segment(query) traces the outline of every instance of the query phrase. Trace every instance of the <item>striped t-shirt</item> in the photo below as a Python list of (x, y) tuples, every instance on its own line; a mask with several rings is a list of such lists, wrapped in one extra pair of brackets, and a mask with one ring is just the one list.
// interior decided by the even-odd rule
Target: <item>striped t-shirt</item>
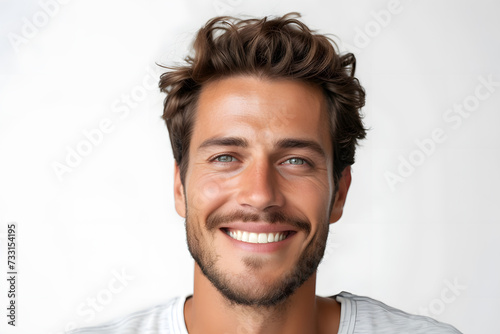
[[(428, 317), (417, 315), (412, 315), (384, 304), (371, 298), (353, 295), (347, 292), (343, 292), (333, 297), (341, 304), (340, 324), (338, 334), (382, 334), (397, 333), (420, 334), (461, 334), (458, 330), (451, 326), (437, 321)], [(68, 334), (188, 334), (183, 315), (185, 298), (177, 297), (165, 303), (142, 311), (136, 312), (114, 321), (98, 326), (79, 329), (68, 332)]]

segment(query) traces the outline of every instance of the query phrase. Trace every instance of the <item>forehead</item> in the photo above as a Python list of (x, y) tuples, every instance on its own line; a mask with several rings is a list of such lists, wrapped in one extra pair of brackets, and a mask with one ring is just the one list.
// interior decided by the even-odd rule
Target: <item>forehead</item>
[(205, 85), (200, 93), (193, 131), (192, 144), (203, 138), (233, 135), (243, 135), (253, 136), (257, 135), (288, 136), (307, 136), (312, 139), (329, 141), (329, 122), (325, 97), (319, 87), (301, 81), (264, 79), (251, 76), (236, 76), (211, 82)]

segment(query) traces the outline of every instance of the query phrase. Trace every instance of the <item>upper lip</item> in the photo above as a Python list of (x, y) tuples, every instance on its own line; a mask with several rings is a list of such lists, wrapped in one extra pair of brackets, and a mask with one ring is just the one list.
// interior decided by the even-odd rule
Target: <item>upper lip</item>
[(227, 229), (238, 230), (257, 233), (275, 233), (279, 232), (292, 231), (297, 232), (297, 228), (287, 224), (273, 223), (272, 224), (263, 222), (235, 222), (228, 224), (224, 224), (220, 226), (220, 229)]

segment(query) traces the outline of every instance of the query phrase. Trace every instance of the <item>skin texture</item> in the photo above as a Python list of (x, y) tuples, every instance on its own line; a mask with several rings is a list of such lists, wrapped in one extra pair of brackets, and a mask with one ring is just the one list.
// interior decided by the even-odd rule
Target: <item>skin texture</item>
[[(237, 76), (208, 83), (201, 91), (189, 154), (189, 163), (184, 186), (181, 181), (179, 170), (176, 165), (174, 186), (176, 211), (185, 218), (189, 249), (195, 260), (194, 295), (185, 303), (185, 319), (189, 333), (337, 333), (341, 307), (333, 300), (315, 296), (316, 268), (323, 254), (329, 225), (340, 218), (351, 179), (349, 167), (345, 169), (339, 183), (339, 190), (334, 194), (332, 147), (325, 99), (319, 88), (302, 82), (264, 79), (250, 76)], [(289, 237), (277, 243), (264, 245), (244, 243), (231, 238), (225, 233), (234, 229), (262, 232), (288, 231)]]

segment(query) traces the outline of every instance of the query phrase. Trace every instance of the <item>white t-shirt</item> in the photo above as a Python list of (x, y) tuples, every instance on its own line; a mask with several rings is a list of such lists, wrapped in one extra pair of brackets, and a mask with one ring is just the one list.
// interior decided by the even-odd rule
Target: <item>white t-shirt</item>
[[(420, 334), (461, 334), (458, 330), (449, 325), (441, 323), (431, 318), (417, 315), (412, 315), (386, 305), (371, 298), (353, 295), (347, 292), (342, 292), (334, 297), (341, 305), (340, 324), (338, 334), (382, 334), (397, 333)], [(186, 298), (179, 297), (170, 300), (166, 303), (141, 311), (133, 313), (117, 320), (99, 326), (83, 328), (68, 332), (68, 334), (188, 334), (184, 319), (184, 305)]]

